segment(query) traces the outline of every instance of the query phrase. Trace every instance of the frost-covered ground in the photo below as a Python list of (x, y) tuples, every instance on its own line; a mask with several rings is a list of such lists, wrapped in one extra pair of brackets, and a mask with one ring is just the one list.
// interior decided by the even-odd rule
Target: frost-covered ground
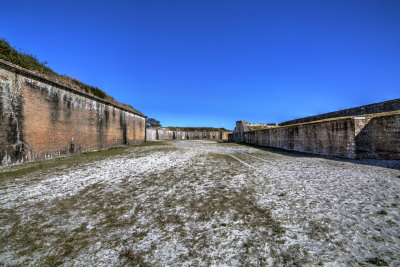
[[(372, 266), (386, 263), (390, 266), (400, 266), (400, 179), (399, 162), (359, 161), (341, 160), (264, 150), (247, 146), (209, 141), (173, 141), (149, 145), (129, 147), (129, 152), (100, 160), (34, 172), (14, 177), (5, 176), (0, 181), (0, 265), (15, 265), (116, 266), (125, 265), (178, 266), (239, 265), (262, 266)], [(17, 169), (22, 166), (0, 168), (0, 174)]]

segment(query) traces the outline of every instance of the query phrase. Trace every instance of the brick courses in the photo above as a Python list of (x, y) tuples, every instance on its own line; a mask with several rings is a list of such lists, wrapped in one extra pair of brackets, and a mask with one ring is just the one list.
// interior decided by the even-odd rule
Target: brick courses
[(21, 68), (15, 69), (0, 64), (0, 164), (4, 165), (58, 156), (87, 151), (98, 150), (124, 144), (133, 144), (145, 142), (145, 116), (139, 112), (134, 112), (114, 104), (57, 84), (40, 76), (36, 76), (30, 72), (24, 73)]

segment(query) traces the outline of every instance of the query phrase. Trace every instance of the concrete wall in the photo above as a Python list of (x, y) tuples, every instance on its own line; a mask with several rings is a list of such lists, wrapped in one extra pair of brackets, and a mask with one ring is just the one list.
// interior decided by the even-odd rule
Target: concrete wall
[(350, 119), (344, 119), (319, 123), (314, 123), (291, 126), (271, 128), (269, 129), (243, 132), (242, 135), (235, 135), (242, 139), (238, 141), (250, 144), (284, 149), (325, 155), (332, 155), (340, 157), (355, 158), (354, 120), (349, 118)]
[(395, 114), (378, 116), (350, 117), (330, 120), (277, 127), (263, 130), (249, 131), (244, 121), (238, 121), (235, 130), (229, 136), (229, 140), (240, 143), (245, 143), (263, 146), (310, 153), (335, 156), (354, 159), (359, 158), (392, 159), (400, 159), (400, 113)]
[(0, 67), (0, 160), (2, 165), (53, 157), (86, 151), (104, 149), (115, 145), (140, 143), (145, 141), (145, 116), (141, 114), (135, 114), (123, 108), (94, 97), (56, 83), (39, 76), (33, 75), (30, 71), (23, 72), (20, 68), (14, 69), (2, 63)]
[(368, 120), (366, 124), (360, 129), (356, 135), (356, 148), (357, 158), (391, 159), (400, 160), (400, 114), (395, 115), (382, 116), (374, 117)]
[(388, 101), (371, 104), (343, 110), (327, 113), (317, 115), (288, 121), (278, 124), (282, 126), (288, 125), (308, 122), (338, 117), (353, 116), (386, 112), (400, 110), (400, 98)]
[(146, 128), (146, 141), (167, 140), (171, 140), (178, 139), (176, 140), (193, 139), (219, 139), (228, 140), (228, 133), (231, 132), (215, 131), (174, 131), (166, 130), (161, 128), (157, 129), (151, 128)]

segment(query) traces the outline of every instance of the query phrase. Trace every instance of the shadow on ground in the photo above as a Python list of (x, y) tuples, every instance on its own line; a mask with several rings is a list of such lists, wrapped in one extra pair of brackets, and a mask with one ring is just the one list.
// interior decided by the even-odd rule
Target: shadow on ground
[[(282, 149), (276, 148), (267, 147), (259, 146), (251, 144), (243, 143), (238, 143), (238, 145), (242, 145), (247, 146), (261, 150), (282, 155), (293, 157), (297, 157), (320, 158), (338, 161), (341, 162), (345, 162), (357, 164), (374, 166), (395, 169), (400, 170), (400, 160), (388, 160), (366, 159), (349, 159), (332, 156), (312, 154), (310, 153), (295, 151), (290, 151)], [(227, 141), (221, 141), (217, 143), (231, 143), (233, 142)]]

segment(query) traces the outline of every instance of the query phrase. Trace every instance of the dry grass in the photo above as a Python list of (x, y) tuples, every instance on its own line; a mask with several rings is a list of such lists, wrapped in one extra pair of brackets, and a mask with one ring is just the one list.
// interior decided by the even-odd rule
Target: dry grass
[[(0, 191), (0, 263), (4, 265), (34, 265), (43, 266), (66, 265), (127, 266), (160, 265), (200, 266), (211, 265), (250, 266), (309, 266), (344, 263), (350, 265), (373, 264), (368, 260), (376, 258), (393, 265), (397, 264), (399, 241), (396, 236), (399, 231), (397, 202), (400, 189), (399, 170), (361, 165), (348, 161), (338, 161), (302, 155), (281, 154), (235, 144), (193, 140), (187, 141), (154, 142), (137, 146), (124, 147), (65, 158), (1, 168)], [(383, 209), (387, 215), (379, 214)]]

